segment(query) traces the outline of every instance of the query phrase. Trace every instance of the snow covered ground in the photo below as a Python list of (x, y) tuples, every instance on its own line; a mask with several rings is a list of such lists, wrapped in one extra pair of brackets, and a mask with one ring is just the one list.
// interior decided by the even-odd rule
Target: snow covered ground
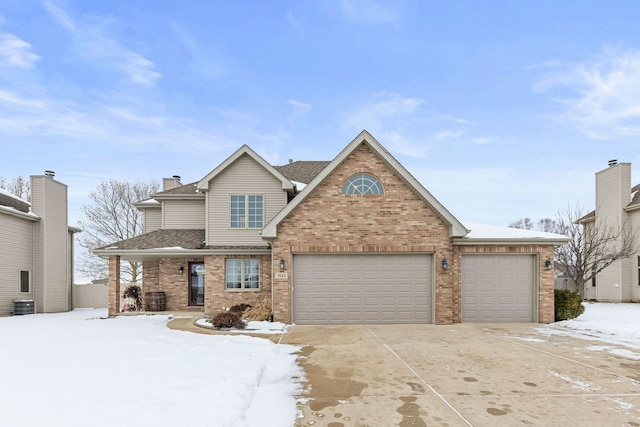
[[(640, 304), (636, 303), (583, 303), (585, 307), (584, 313), (575, 319), (555, 323), (538, 329), (545, 334), (558, 334), (572, 336), (585, 340), (602, 341), (617, 346), (595, 345), (589, 349), (597, 351), (607, 351), (640, 361)], [(628, 347), (620, 350), (619, 346)]]
[[(233, 335), (204, 335), (172, 330), (166, 327), (169, 316), (128, 316), (106, 319), (106, 310), (77, 310), (69, 313), (20, 316), (0, 318), (0, 393), (2, 425), (21, 427), (50, 426), (140, 426), (275, 427), (293, 425), (297, 416), (295, 397), (303, 374), (295, 363), (297, 347), (275, 344), (268, 340), (244, 336), (238, 331)], [(594, 342), (593, 351), (607, 351), (640, 361), (640, 304), (585, 303), (586, 310), (579, 318), (537, 328), (545, 335), (557, 334), (611, 343), (611, 347)], [(251, 323), (252, 332), (272, 333), (286, 329), (286, 325), (264, 322)]]
[(297, 347), (275, 344), (269, 340), (238, 335), (204, 335), (172, 330), (166, 327), (169, 316), (128, 316), (106, 319), (106, 310), (77, 310), (69, 313), (20, 316), (0, 318), (0, 380), (1, 424), (15, 427), (56, 426), (194, 426), (220, 427), (281, 426), (293, 425), (297, 416), (295, 396), (303, 374), (295, 363)]

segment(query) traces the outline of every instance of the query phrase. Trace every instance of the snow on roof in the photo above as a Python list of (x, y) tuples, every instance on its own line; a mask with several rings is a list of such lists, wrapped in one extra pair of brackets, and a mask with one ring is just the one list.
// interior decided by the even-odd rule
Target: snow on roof
[(555, 239), (569, 239), (565, 236), (560, 234), (552, 233), (508, 227), (467, 222), (463, 222), (463, 224), (467, 229), (471, 230), (464, 238), (477, 239)]
[(307, 185), (308, 184), (296, 181), (292, 181), (294, 185), (295, 185), (297, 190), (300, 191), (304, 189)]
[(17, 196), (4, 189), (0, 188), (0, 194), (7, 196), (20, 201), (22, 202), (30, 205), (30, 203), (28, 201)]

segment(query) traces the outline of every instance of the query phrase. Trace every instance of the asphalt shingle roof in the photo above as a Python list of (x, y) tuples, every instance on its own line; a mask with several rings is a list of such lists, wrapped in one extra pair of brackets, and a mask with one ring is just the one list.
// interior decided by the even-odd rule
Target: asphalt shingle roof
[(176, 247), (187, 249), (202, 249), (205, 238), (205, 230), (199, 229), (160, 229), (147, 233), (107, 245), (97, 249), (107, 249), (112, 248), (120, 250), (137, 250)]
[(309, 184), (322, 170), (326, 168), (330, 161), (296, 161), (282, 166), (274, 166), (274, 168), (284, 175), (288, 180)]
[(0, 193), (0, 206), (5, 206), (13, 208), (21, 212), (28, 213), (30, 207), (29, 203), (26, 202), (19, 199), (6, 194)]
[(170, 194), (192, 194), (196, 193), (197, 183), (198, 182), (195, 182), (191, 183), (176, 187), (172, 189), (163, 191), (156, 193), (157, 195)]

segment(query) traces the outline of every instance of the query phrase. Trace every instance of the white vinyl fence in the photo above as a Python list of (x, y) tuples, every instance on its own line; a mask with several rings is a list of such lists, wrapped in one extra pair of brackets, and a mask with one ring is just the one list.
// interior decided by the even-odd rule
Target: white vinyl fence
[(74, 303), (73, 308), (107, 308), (108, 304), (108, 284), (75, 284), (73, 288)]

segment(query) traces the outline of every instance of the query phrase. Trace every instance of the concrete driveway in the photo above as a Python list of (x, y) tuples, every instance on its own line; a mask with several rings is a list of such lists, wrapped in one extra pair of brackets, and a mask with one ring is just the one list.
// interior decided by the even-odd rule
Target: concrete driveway
[(611, 353), (613, 345), (556, 335), (541, 334), (537, 324), (461, 324), (450, 326), (416, 325), (337, 326), (293, 326), (282, 338), (283, 343), (303, 346), (301, 362), (308, 380), (305, 402), (300, 404), (301, 417), (297, 422), (297, 426), (499, 426), (640, 426), (640, 360)]

